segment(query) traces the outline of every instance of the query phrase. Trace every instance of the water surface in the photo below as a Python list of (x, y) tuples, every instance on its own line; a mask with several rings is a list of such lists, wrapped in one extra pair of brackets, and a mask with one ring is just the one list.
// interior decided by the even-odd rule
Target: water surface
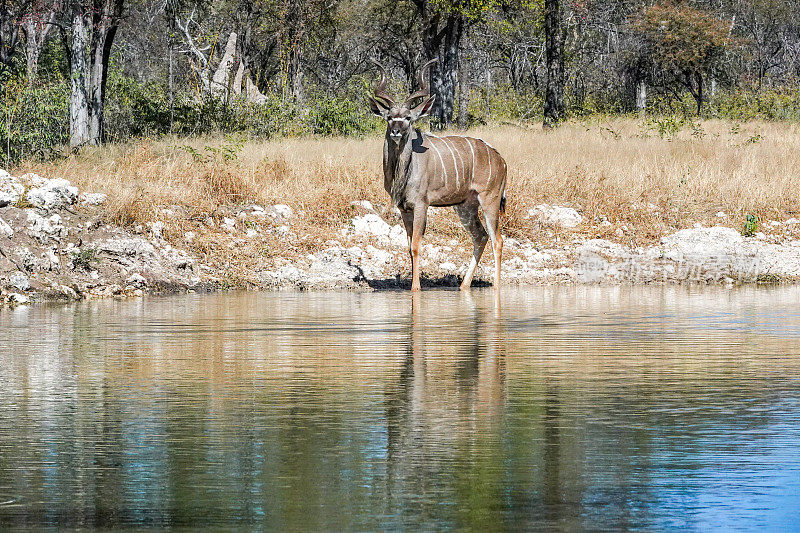
[(553, 287), (504, 291), (499, 309), (490, 290), (472, 292), (425, 291), (416, 300), (407, 292), (349, 293), (259, 293), (200, 295), (0, 310), (0, 527), (195, 527), (207, 525), (247, 529), (311, 530), (574, 529), (795, 529), (800, 515), (800, 288), (745, 289)]

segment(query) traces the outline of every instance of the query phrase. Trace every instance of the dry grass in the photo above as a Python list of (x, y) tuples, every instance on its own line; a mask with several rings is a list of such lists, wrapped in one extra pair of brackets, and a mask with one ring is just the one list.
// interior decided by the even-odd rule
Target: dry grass
[[(699, 129), (687, 128), (666, 139), (637, 119), (616, 119), (605, 122), (571, 123), (551, 132), (509, 126), (480, 128), (467, 134), (487, 139), (505, 157), (511, 170), (506, 231), (512, 235), (535, 231), (525, 216), (528, 208), (544, 202), (578, 207), (591, 222), (607, 216), (611, 227), (589, 222), (582, 231), (595, 236), (608, 236), (625, 226), (625, 240), (631, 243), (645, 243), (673, 229), (690, 226), (693, 222), (716, 222), (717, 211), (727, 212), (733, 225), (742, 225), (746, 213), (758, 214), (762, 219), (785, 218), (800, 213), (800, 127), (796, 124), (755, 122), (739, 125), (723, 121), (705, 121)], [(339, 228), (353, 212), (348, 203), (362, 198), (384, 206), (389, 198), (382, 187), (381, 138), (360, 139), (306, 138), (244, 143), (235, 157), (224, 157), (225, 140), (214, 138), (152, 140), (88, 150), (79, 155), (50, 164), (26, 162), (16, 172), (32, 171), (48, 177), (65, 177), (84, 190), (110, 193), (107, 214), (113, 221), (130, 225), (157, 219), (160, 205), (185, 206), (189, 220), (200, 220), (233, 203), (287, 203), (295, 209), (308, 229)], [(456, 217), (434, 226), (434, 232), (449, 234), (457, 231)]]

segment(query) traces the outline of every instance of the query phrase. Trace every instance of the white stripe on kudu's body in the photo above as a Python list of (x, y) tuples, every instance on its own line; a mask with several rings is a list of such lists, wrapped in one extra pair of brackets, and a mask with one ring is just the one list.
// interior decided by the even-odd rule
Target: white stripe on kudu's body
[(456, 183), (457, 187), (460, 187), (460, 183), (458, 167), (456, 161), (456, 156), (454, 152), (447, 139), (443, 138), (439, 138), (447, 147), (450, 152), (451, 156), (453, 160), (453, 165), (455, 170), (456, 176)]
[(475, 155), (474, 150), (472, 144), (472, 139), (468, 138), (465, 138), (470, 148), (472, 165), (471, 166), (471, 172), (470, 170), (471, 177), (474, 177), (475, 161)]
[[(420, 290), (419, 250), (427, 219), (427, 207), (432, 206), (452, 206), (473, 239), (473, 255), (461, 286), (462, 290), (469, 288), (473, 273), (483, 253), (485, 246), (491, 237), (494, 259), (494, 287), (499, 288), (503, 238), (499, 230), (499, 217), (504, 208), (507, 167), (501, 156), (483, 140), (459, 136), (438, 137), (432, 134), (424, 134), (414, 127), (414, 122), (428, 114), (434, 104), (424, 73), (430, 62), (420, 69), (417, 79), (420, 88), (399, 105), (386, 91), (387, 80), (385, 70), (378, 64), (381, 77), (370, 100), (371, 111), (388, 122), (384, 145), (384, 184), (401, 213), (409, 238), (412, 263), (412, 290)], [(450, 152), (450, 158), (444, 158), (437, 144), (439, 140)], [(486, 160), (481, 160), (478, 141), (486, 145)], [(449, 163), (451, 159), (456, 178), (454, 183), (449, 181)], [(469, 147), (469, 158), (464, 143)]]
[(433, 148), (436, 152), (438, 156), (442, 169), (443, 169), (444, 179), (445, 185), (447, 182), (447, 173), (446, 168), (445, 168), (443, 159), (440, 152), (436, 147), (434, 143), (430, 143)]

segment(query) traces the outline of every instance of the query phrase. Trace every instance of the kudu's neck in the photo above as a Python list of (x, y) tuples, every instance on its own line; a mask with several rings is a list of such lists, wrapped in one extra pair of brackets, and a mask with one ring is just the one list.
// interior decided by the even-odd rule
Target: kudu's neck
[(394, 142), (387, 133), (385, 140), (384, 153), (384, 160), (385, 188), (390, 194), (396, 206), (401, 206), (404, 201), (406, 182), (407, 184), (413, 153), (413, 145), (414, 141), (421, 133), (414, 127), (407, 135), (403, 137), (399, 143)]

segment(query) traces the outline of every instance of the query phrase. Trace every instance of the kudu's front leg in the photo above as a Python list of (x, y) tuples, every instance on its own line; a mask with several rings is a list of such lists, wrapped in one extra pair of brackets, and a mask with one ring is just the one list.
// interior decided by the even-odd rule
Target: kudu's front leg
[(409, 239), (411, 260), (412, 264), (412, 280), (411, 291), (421, 291), (420, 275), (419, 255), (421, 240), (426, 228), (427, 210), (427, 206), (415, 206), (413, 210), (402, 211), (402, 215)]

